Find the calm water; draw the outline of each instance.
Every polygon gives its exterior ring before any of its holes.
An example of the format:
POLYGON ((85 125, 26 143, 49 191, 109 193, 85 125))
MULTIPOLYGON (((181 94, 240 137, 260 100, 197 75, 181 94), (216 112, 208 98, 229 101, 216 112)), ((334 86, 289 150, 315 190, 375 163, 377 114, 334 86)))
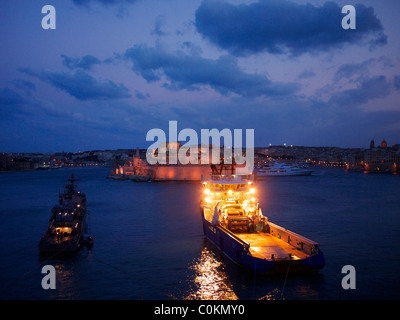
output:
POLYGON ((400 299, 400 269, 400 175, 380 175, 346 172, 339 169, 317 168, 313 176, 276 178, 258 182, 258 195, 264 214, 273 222, 320 243, 326 259, 326 267, 317 274, 288 277, 286 283, 284 276, 255 276, 242 270, 223 256, 203 238, 199 206, 200 187, 198 183, 138 183, 105 179, 109 168, 81 168, 0 174, 0 247, 1 253, 0 276, 0 299, 288 299, 292 300, 313 299, 400 299), (38 256, 38 243, 47 226, 51 207, 57 202, 59 189, 72 171, 80 180, 77 184, 87 196, 90 213, 90 233, 94 238, 94 247, 90 250, 84 248, 72 257, 57 257, 47 260, 38 256), (46 263, 56 267, 57 290, 43 290, 41 269, 46 263), (353 265, 356 269, 356 290, 343 290, 341 286, 343 265, 353 265))

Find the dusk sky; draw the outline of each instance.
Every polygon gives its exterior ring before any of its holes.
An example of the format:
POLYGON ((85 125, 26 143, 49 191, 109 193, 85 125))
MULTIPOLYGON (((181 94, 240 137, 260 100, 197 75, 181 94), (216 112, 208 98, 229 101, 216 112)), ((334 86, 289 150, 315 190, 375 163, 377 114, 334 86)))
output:
POLYGON ((90 150, 147 147, 153 142, 146 142, 146 132, 157 127, 168 132, 168 121, 178 120, 178 129, 191 128, 200 133, 200 129, 255 129, 255 146, 287 144, 311 146, 368 147, 371 138, 378 144, 384 137, 389 145, 400 143, 400 0, 325 1, 315 0, 223 0, 219 1, 203 0, 16 0, 0 2, 0 121, 1 125, 0 152, 70 152, 90 150), (343 16, 341 10, 344 5, 353 5, 356 9, 356 30, 343 29, 341 23, 343 16), (56 29, 43 30, 41 23, 44 16, 41 12, 43 5, 53 5, 56 10, 56 29))

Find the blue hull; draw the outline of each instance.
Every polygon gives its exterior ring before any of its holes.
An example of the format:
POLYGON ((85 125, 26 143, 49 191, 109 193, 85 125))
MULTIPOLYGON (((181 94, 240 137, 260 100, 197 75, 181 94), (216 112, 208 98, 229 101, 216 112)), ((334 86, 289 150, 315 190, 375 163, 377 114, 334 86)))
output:
POLYGON ((251 255, 249 251, 249 246, 243 241, 228 230, 219 226, 215 226, 205 219, 202 213, 203 229, 205 236, 221 250, 230 260, 256 274, 275 274, 291 272, 290 273, 310 272, 318 270, 324 267, 325 263, 324 257, 322 251, 321 251, 304 259, 296 260, 272 260, 262 259, 251 255))

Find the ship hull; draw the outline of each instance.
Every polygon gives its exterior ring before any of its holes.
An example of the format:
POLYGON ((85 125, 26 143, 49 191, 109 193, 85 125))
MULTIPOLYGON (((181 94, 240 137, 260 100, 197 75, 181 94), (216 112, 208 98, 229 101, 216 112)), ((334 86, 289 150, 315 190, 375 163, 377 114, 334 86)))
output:
POLYGON ((82 236, 77 238, 66 241, 58 241, 53 237, 48 237, 44 236, 39 243, 39 248, 40 254, 48 254, 74 252, 78 251, 81 248, 84 241, 82 236))
POLYGON ((204 214, 202 212, 203 229, 205 236, 231 260, 238 265, 254 273, 266 275, 270 274, 295 273, 314 272, 324 267, 325 263, 322 251, 302 259, 282 259, 276 260, 256 257, 251 254, 248 245, 237 236, 228 230, 222 227, 214 225, 204 218, 204 214))

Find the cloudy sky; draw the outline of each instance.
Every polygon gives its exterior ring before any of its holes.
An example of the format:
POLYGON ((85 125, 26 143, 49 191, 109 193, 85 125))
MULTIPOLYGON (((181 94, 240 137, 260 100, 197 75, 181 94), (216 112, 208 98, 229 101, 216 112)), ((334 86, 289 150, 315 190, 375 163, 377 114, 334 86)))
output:
POLYGON ((379 143, 384 137, 390 145, 400 142, 400 2, 396 0, 325 1, 315 0, 64 0, 15 0, 0 2, 0 152, 48 152, 147 147, 153 142, 146 142, 146 133, 153 128, 168 129, 168 120, 178 120, 178 129, 191 128, 200 133, 200 129, 255 129, 255 146, 266 146, 271 143, 314 146, 368 147, 371 139, 379 143), (342 29, 342 7, 348 3, 356 7, 356 30, 342 29), (42 7, 49 4, 56 8, 56 30, 42 29, 42 7))

